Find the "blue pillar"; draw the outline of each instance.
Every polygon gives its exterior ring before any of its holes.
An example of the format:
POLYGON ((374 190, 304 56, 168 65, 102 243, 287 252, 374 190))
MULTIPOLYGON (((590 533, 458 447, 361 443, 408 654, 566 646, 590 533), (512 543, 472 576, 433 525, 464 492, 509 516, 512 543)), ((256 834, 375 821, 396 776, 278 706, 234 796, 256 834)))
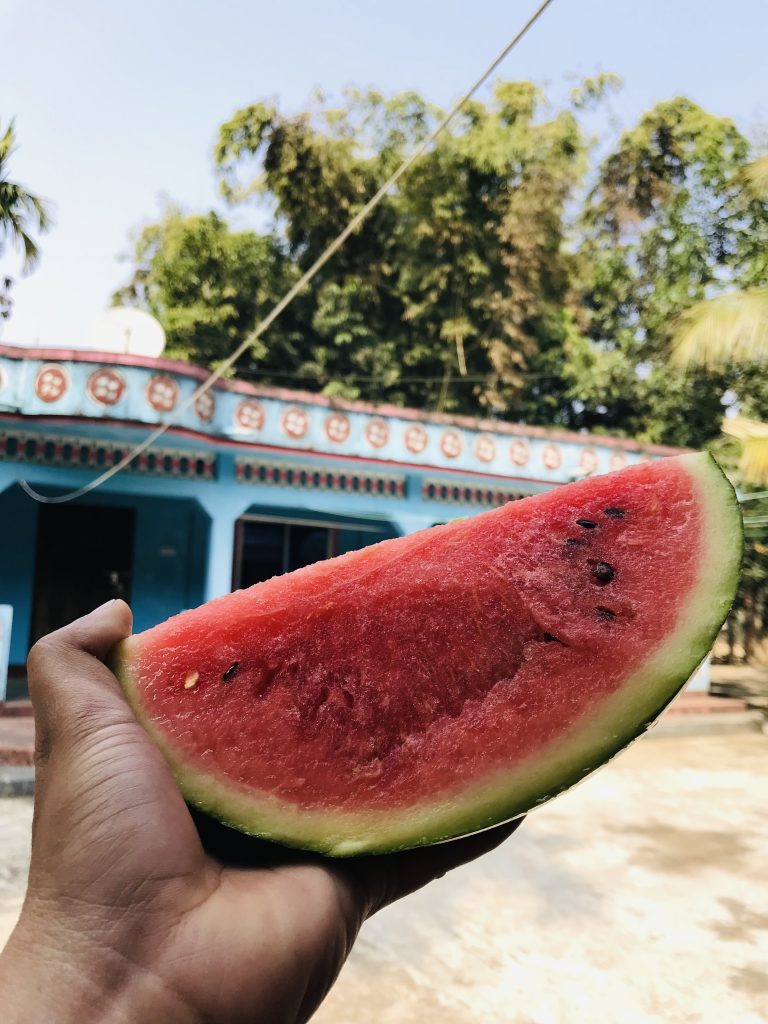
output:
POLYGON ((227 486, 221 481, 216 487, 207 493, 200 493, 198 500, 210 518, 210 524, 207 549, 207 563, 204 596, 205 602, 230 592, 232 588, 232 580, 236 522, 249 506, 252 496, 243 492, 241 488, 227 486))
POLYGON ((209 510, 211 521, 208 546, 208 559, 205 588, 205 597, 206 601, 230 592, 232 588, 232 579, 235 529, 235 520, 226 515, 209 510))

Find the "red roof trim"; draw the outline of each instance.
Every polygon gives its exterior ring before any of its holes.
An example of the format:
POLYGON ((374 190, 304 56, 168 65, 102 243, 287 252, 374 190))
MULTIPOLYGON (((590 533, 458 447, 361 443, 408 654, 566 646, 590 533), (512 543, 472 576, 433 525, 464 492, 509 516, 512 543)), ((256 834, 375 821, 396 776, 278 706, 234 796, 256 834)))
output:
MULTIPOLYGON (((268 386, 256 386, 240 380, 223 380, 216 383, 216 389, 257 397, 271 398, 288 402, 298 402, 323 407, 430 423, 436 423, 503 435, 545 439, 564 442, 568 441, 583 445, 599 445, 628 451, 661 455, 675 455, 692 450, 671 446, 641 443, 632 439, 599 435, 493 420, 423 411, 389 404, 376 404, 328 397, 311 392, 268 386)), ((23 360, 65 361, 121 365, 172 372, 202 381, 209 376, 208 370, 179 360, 159 359, 133 355, 61 348, 32 348, 0 344, 0 356, 23 360)))

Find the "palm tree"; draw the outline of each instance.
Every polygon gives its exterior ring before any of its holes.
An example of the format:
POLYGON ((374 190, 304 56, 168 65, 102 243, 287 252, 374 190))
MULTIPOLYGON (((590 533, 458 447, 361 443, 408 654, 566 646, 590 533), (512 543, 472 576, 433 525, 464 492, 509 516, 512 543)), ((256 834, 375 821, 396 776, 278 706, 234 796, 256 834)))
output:
POLYGON ((741 447, 740 472, 745 481, 760 485, 768 483, 768 424, 743 417, 725 418, 722 427, 722 432, 737 439, 741 447))
POLYGON ((753 363, 768 361, 768 288, 755 288, 746 290, 727 292, 715 298, 698 303, 678 317, 675 331, 673 357, 677 362, 686 365, 698 364, 714 368, 732 363, 753 363))
MULTIPOLYGON (((727 292, 715 298, 698 303, 681 315, 673 327, 673 360, 682 365, 701 365, 713 368, 733 363, 752 364, 768 362, 768 287, 727 292)), ((741 441, 742 449, 740 469, 746 481, 760 485, 768 483, 768 424, 742 418, 726 421, 722 430, 741 441)), ((754 198, 768 198, 768 155, 745 166, 739 176, 744 187, 754 198)))
POLYGON ((39 249, 29 231, 33 229, 43 233, 50 227, 50 215, 45 201, 28 191, 20 184, 8 179, 8 163, 15 147, 14 123, 11 119, 4 134, 0 135, 0 255, 8 242, 22 249, 24 258, 23 268, 25 272, 31 270, 39 259, 39 249))
POLYGON ((758 198, 763 198, 768 197, 768 154, 753 161, 744 168, 741 176, 744 183, 749 192, 754 196, 758 198))

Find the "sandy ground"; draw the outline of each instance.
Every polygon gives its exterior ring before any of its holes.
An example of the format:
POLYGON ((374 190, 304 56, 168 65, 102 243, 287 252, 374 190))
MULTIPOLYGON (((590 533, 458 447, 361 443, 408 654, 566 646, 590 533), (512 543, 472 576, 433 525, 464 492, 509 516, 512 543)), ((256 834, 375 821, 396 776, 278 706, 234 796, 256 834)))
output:
MULTIPOLYGON (((768 1006, 768 737, 756 733, 737 736, 646 739, 572 793, 534 814, 506 846, 370 920, 332 995, 314 1018, 314 1024, 591 1024, 767 1024, 768 1006)), ((32 812, 29 799, 0 800, 0 946, 8 934, 21 900, 32 812)))

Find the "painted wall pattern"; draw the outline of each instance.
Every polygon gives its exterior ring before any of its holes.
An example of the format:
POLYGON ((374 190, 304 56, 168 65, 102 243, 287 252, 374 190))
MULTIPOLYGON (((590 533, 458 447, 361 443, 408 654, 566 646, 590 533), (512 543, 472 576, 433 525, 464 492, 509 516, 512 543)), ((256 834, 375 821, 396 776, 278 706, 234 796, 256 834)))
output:
POLYGON ((235 460, 235 477, 238 483, 330 491, 352 494, 377 495, 401 499, 406 497, 406 477, 402 474, 385 474, 344 466, 282 460, 259 459, 239 455, 235 460))
MULTIPOLYGON (((630 442, 614 442, 594 436, 545 434, 489 430, 485 423, 475 429, 425 416, 423 421, 387 408, 386 412, 350 407, 336 408, 321 399, 315 402, 300 394, 259 392, 248 386, 229 383, 204 394, 173 423, 201 435, 295 452, 326 453, 430 469, 445 469, 547 484, 614 470, 658 455, 630 442)), ((56 359, 36 357, 34 350, 4 348, 6 352, 23 353, 23 359, 0 353, 0 410, 31 416, 99 417, 153 425, 170 417, 201 383, 195 372, 164 361, 146 361, 148 365, 124 365, 118 361, 98 363, 95 355, 56 359)))
MULTIPOLYGON (((130 448, 130 444, 89 436, 63 435, 59 433, 43 433, 6 429, 0 431, 0 461, 15 462, 64 468, 102 471, 120 462, 130 448)), ((213 481, 216 475, 217 457, 214 452, 191 451, 187 449, 160 445, 140 454, 123 472, 157 476, 188 478, 204 481, 213 481)))

